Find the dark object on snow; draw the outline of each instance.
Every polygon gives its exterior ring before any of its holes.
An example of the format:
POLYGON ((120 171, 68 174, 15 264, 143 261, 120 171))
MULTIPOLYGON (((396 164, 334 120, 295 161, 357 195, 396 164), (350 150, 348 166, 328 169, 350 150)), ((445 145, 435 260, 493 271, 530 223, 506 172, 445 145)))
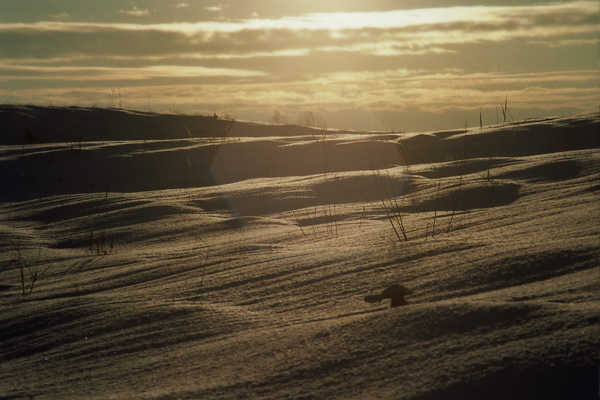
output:
POLYGON ((369 303, 378 303, 385 299, 391 299, 391 307, 397 307, 403 305, 407 305, 408 303, 404 298, 405 295, 409 295, 413 293, 413 291, 399 284, 392 284, 382 291, 382 293, 378 295, 369 295, 365 296, 364 300, 369 303))

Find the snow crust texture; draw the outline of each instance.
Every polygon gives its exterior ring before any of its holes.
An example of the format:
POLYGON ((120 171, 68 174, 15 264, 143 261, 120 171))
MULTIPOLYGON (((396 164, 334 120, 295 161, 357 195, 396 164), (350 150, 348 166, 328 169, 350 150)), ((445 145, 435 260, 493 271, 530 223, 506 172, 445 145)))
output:
POLYGON ((461 130, 419 133, 335 131, 296 126, 256 124, 209 117, 153 114, 121 110, 0 105, 0 399, 367 399, 597 399, 599 390, 600 296, 600 113, 596 112, 461 130), (371 303, 363 300, 397 282, 412 291, 405 306, 390 308, 389 300, 371 303))

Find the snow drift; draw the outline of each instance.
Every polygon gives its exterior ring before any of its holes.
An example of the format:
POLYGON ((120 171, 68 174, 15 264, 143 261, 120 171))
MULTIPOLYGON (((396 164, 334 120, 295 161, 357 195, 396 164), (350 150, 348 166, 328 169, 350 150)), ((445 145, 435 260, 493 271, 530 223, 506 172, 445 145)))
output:
POLYGON ((0 303, 0 398, 221 398, 324 398, 465 399, 597 398, 598 390, 598 318, 600 314, 599 180, 600 114, 595 112, 457 131, 418 133, 380 133, 329 131, 305 127, 246 123, 209 117, 152 114, 117 110, 20 106, 1 106, 0 111, 0 303), (406 306, 390 309, 388 303, 366 303, 363 297, 380 291, 395 282, 413 290, 406 306))

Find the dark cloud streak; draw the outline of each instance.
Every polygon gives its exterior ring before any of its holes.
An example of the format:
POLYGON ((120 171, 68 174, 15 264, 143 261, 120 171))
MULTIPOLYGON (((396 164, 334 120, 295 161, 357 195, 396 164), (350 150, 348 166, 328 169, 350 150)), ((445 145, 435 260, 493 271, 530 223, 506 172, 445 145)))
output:
POLYGON ((3 58, 45 58, 78 55, 91 55, 96 57, 109 56, 158 56, 176 54, 183 51, 189 51, 194 49, 185 36, 181 34, 161 31, 135 31, 109 30, 105 29, 92 32, 42 32, 44 33, 22 31, 0 32, 0 46, 2 50, 3 58))

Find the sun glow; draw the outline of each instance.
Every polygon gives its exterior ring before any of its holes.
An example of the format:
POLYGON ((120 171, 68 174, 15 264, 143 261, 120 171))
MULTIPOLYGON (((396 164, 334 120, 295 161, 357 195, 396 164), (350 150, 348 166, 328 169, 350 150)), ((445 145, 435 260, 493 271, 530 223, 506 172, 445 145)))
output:
POLYGON ((375 6, 338 1, 319 4, 319 0, 289 3, 280 2, 268 9, 253 2, 222 0, 214 4, 168 0, 149 7, 122 2, 116 7, 95 6, 102 15, 86 15, 63 0, 55 0, 65 6, 46 13, 32 8, 33 17, 24 19, 20 11, 6 18, 10 6, 3 7, 0 23, 0 98, 36 103, 36 99, 52 97, 68 104, 95 104, 107 88, 119 86, 128 97, 130 107, 152 107, 162 111, 177 103, 182 112, 198 111, 195 99, 201 97, 205 109, 248 119, 266 120, 274 107, 288 114, 310 109, 339 116, 329 121, 331 126, 348 127, 346 119, 372 119, 373 113, 392 115, 399 123, 406 119, 408 108, 426 113, 446 109, 452 118, 451 109, 471 109, 478 115, 481 107, 494 107, 509 91, 515 105, 519 98, 525 108, 549 111, 561 108, 597 109, 599 78, 597 73, 598 13, 597 1, 523 2, 519 5, 440 7, 440 2, 422 0, 414 9, 393 9, 394 2, 382 2, 375 6), (193 98, 193 110, 187 106, 193 98))

